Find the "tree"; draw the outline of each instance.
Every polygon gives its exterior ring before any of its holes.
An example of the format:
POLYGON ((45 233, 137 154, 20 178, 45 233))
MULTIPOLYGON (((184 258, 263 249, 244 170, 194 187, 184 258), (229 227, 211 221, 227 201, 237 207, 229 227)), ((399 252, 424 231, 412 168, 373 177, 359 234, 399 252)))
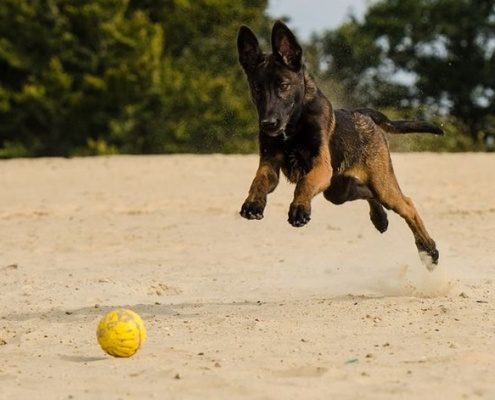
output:
MULTIPOLYGON (((132 110, 146 107, 154 101, 159 94, 155 88, 159 86, 161 77, 163 32, 159 26, 150 22, 143 12, 137 11, 127 15, 127 0, 92 0, 81 3, 73 0, 29 1, 5 0, 0 8, 0 105, 0 140, 4 143, 16 143, 30 155, 67 155, 103 143, 115 134, 111 125, 124 121, 132 110)), ((139 141, 138 137, 126 137, 126 141, 139 141)), ((116 138, 115 145, 119 147, 121 138, 116 138)), ((132 135, 137 136, 139 132, 135 130, 132 135)))
POLYGON ((240 23, 248 23, 259 29, 266 29, 268 18, 264 16, 267 0, 245 0, 234 3, 222 0, 89 0, 82 2, 75 0, 3 0, 0 4, 0 156, 38 155, 63 155, 113 153, 212 152, 253 151, 256 145, 254 111, 250 103, 235 51, 235 39, 240 23))
POLYGON ((130 6, 146 11, 150 19, 164 28, 166 36, 165 57, 168 68, 168 74, 165 80, 165 103, 163 111, 164 132, 167 132, 167 138, 161 151, 170 152, 252 152, 256 147, 256 119, 253 107, 250 103, 247 85, 238 64, 235 43, 237 32, 241 24, 248 24, 259 31, 268 30, 270 21, 263 13, 267 5, 267 0, 245 0, 234 2, 218 0, 133 0, 130 6))
POLYGON ((419 109, 443 115, 449 114, 457 119, 466 133, 475 142, 494 130, 490 123, 495 112, 495 3, 491 0, 382 0, 370 5, 362 22, 353 18, 335 31, 328 32, 315 39, 323 57, 328 61, 328 67, 324 72, 324 76, 331 76, 343 84, 350 96, 350 103, 367 104, 378 107, 397 107, 419 109))

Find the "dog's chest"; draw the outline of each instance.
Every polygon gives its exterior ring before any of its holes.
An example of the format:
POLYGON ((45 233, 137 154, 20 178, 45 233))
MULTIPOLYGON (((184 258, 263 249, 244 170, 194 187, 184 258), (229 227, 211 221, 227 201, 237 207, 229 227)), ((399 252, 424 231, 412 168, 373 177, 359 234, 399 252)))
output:
POLYGON ((298 181, 311 170, 313 163, 313 157, 307 152, 295 149, 289 149, 284 150, 284 158, 282 166, 282 171, 287 178, 291 183, 295 183, 298 181))

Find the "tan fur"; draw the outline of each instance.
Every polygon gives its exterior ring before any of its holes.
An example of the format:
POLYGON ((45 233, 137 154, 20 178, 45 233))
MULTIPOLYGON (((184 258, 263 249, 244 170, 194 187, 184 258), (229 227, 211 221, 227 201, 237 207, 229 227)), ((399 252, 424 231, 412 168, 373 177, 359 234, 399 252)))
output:
POLYGON ((327 144, 320 147, 320 153, 315 162, 313 169, 305 175, 300 178, 297 183, 294 194, 293 204, 305 205, 309 206, 310 201, 318 194, 325 190, 329 186, 332 173, 331 174, 330 157, 329 150, 327 144))
POLYGON ((259 166, 250 188, 246 201, 252 202, 266 199, 266 196, 274 190, 279 180, 280 167, 282 162, 282 156, 280 155, 273 158, 260 158, 259 166))

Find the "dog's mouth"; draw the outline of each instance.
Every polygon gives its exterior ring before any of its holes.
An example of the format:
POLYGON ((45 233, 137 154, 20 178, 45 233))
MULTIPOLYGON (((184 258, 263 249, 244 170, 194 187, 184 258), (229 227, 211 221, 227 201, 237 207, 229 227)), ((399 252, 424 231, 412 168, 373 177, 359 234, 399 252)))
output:
POLYGON ((276 137, 280 136, 284 134, 284 129, 277 129, 279 130, 271 131, 264 130, 264 133, 268 136, 272 137, 276 137))
POLYGON ((281 126, 274 129, 263 129, 262 132, 266 135, 270 137, 274 137, 283 136, 285 135, 286 126, 285 124, 281 126))

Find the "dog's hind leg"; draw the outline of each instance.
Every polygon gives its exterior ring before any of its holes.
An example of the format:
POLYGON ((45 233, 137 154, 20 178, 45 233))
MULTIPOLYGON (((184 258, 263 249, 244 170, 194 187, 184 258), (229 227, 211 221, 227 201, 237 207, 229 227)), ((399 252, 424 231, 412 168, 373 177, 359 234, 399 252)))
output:
POLYGON ((368 201, 370 208, 370 218, 373 224, 380 233, 382 233, 386 231, 388 227, 388 219, 385 210, 378 200, 376 199, 374 194, 369 187, 358 178, 348 175, 340 174, 332 177, 331 184, 324 192, 324 196, 326 199, 334 204, 340 205, 348 201, 363 199, 368 201))
POLYGON ((388 227, 388 220, 386 212, 381 204, 378 200, 374 199, 370 199, 368 202, 370 207, 370 211, 369 215, 372 222, 375 227, 380 233, 384 233, 388 227))
POLYGON ((423 261, 428 269, 432 270, 435 267, 431 264, 438 264, 439 254, 434 241, 428 233, 411 199, 403 195, 392 171, 383 176, 379 176, 379 174, 372 176, 372 180, 371 184, 378 199, 386 208, 391 209, 405 219, 415 238, 416 246, 423 261), (428 256, 431 262, 423 258, 423 254, 428 256))
POLYGON ((332 177, 330 185, 323 193, 326 199, 334 204, 340 205, 346 202, 361 199, 369 200, 374 198, 374 195, 370 188, 358 178, 343 174, 333 175, 332 177))

